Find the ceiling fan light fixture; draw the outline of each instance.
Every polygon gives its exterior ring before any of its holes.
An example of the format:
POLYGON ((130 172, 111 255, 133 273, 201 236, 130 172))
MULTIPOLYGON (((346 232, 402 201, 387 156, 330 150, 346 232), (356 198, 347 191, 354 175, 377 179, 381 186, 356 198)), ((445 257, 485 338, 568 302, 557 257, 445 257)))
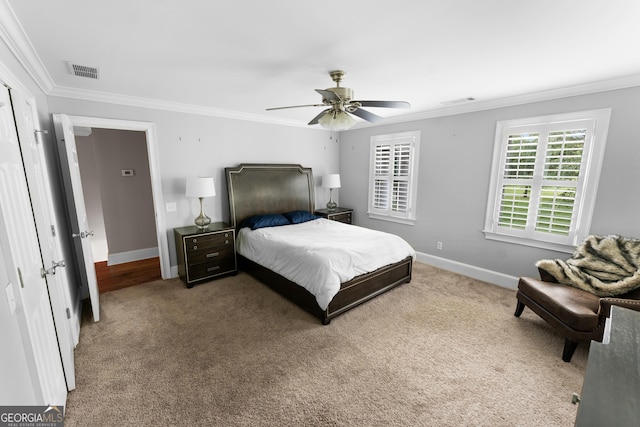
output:
POLYGON ((341 131, 349 129, 357 123, 349 114, 344 111, 327 111, 317 122, 323 127, 335 131, 341 131))
POLYGON ((410 104, 405 101, 361 100, 353 100, 353 89, 340 86, 341 80, 345 73, 341 70, 335 70, 330 72, 330 76, 336 84, 336 87, 324 89, 315 89, 316 92, 322 96, 322 103, 270 108, 266 110, 276 110, 303 107, 329 107, 316 115, 307 125, 314 125, 319 124, 323 127, 335 131, 340 131, 349 129, 358 122, 350 115, 352 114, 366 121, 374 123, 384 119, 362 108, 363 107, 404 108, 410 108, 410 104))

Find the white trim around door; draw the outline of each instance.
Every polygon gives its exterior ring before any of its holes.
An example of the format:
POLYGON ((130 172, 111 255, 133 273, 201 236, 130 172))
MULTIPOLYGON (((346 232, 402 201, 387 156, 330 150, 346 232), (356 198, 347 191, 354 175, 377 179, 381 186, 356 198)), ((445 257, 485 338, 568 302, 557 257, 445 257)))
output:
POLYGON ((161 271, 162 279, 172 278, 165 221, 164 206, 161 183, 161 177, 159 167, 159 163, 158 145, 156 127, 155 123, 124 120, 92 117, 68 115, 73 126, 93 128, 99 128, 123 130, 136 131, 143 131, 146 135, 147 147, 153 197, 154 210, 161 271))

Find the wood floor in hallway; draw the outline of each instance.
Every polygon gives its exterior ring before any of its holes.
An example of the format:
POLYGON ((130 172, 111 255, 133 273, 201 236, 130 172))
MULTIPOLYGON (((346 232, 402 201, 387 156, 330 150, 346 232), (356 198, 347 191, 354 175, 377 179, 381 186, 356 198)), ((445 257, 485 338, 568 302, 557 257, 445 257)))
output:
POLYGON ((156 280, 161 278, 160 262, 158 257, 126 263, 108 266, 106 261, 95 263, 96 272, 99 292, 103 293, 156 280))

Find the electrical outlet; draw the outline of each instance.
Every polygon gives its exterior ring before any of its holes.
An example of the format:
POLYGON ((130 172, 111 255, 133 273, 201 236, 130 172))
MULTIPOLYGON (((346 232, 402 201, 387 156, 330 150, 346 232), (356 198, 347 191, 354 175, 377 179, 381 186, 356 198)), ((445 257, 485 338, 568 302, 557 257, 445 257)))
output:
POLYGON ((173 212, 177 211, 177 207, 175 202, 169 202, 167 203, 166 204, 166 212, 173 212))
POLYGON ((442 250, 443 248, 443 242, 437 242, 436 247, 438 250, 442 250))

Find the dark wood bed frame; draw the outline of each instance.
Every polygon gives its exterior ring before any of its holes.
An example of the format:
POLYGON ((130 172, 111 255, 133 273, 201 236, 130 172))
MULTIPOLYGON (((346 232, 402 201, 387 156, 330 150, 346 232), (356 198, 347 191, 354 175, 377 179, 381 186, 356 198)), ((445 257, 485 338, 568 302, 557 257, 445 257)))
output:
MULTIPOLYGON (((243 219, 254 215, 270 213, 281 213, 297 210, 306 210, 314 213, 315 199, 315 188, 312 170, 297 164, 241 164, 236 167, 225 168, 228 191, 231 225, 237 228, 243 219)), ((290 300, 319 318, 324 325, 329 324, 332 318, 388 290, 411 280, 412 258, 408 257, 400 262, 386 266, 375 271, 362 275, 342 284, 340 290, 332 300, 325 311, 318 306, 315 296, 301 286, 262 266, 238 254, 238 265, 241 270, 245 271, 290 300)))

